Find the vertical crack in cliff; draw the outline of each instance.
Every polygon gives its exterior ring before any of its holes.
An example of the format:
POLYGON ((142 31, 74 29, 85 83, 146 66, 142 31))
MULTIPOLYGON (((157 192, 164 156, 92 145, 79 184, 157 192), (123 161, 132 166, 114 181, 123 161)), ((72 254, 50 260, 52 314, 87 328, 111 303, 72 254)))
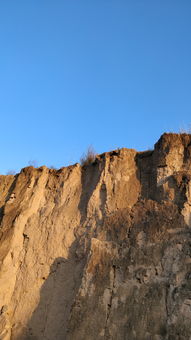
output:
POLYGON ((168 304, 168 299, 169 289, 169 285, 167 282, 165 289, 165 301, 166 317, 166 328, 168 328, 170 314, 168 304))
POLYGON ((110 294, 110 298, 109 302, 107 306, 106 318, 105 325, 104 337, 105 339, 109 339, 110 338, 108 332, 108 326, 109 320, 111 313, 112 304, 113 300, 115 287, 116 273, 116 267, 114 264, 112 267, 112 280, 110 290, 111 291, 110 294))

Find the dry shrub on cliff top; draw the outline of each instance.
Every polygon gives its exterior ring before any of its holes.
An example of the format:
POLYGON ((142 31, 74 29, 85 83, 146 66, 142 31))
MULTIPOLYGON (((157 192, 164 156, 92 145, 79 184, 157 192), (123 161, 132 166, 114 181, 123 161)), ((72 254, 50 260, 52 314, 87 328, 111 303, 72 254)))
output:
POLYGON ((91 146, 89 146, 85 154, 84 153, 80 159, 80 162, 81 166, 89 165, 90 164, 94 162, 96 157, 96 153, 93 147, 91 146))
POLYGON ((16 173, 16 171, 14 170, 8 170, 6 174, 7 175, 15 175, 16 173))
POLYGON ((179 133, 182 134, 191 134, 191 124, 189 124, 189 125, 185 127, 186 126, 181 126, 179 130, 179 133))

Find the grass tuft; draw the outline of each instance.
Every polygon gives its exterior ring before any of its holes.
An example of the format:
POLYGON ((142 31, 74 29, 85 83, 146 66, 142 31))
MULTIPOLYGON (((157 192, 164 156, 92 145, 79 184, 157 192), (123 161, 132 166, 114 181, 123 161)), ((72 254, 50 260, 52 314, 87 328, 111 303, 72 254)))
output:
POLYGON ((95 161, 96 157, 96 153, 93 147, 91 146, 89 146, 85 154, 84 153, 80 159, 80 162, 81 166, 86 166, 91 164, 95 161))

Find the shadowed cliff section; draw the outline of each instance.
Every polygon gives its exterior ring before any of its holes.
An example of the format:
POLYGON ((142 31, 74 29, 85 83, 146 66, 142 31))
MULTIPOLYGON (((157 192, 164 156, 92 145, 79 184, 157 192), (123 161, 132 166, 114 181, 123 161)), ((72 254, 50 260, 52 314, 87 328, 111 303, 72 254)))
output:
POLYGON ((99 339, 134 340, 188 340, 191 335, 191 273, 191 254, 190 250, 191 234, 191 135, 183 134, 163 134, 152 151, 140 152, 125 148, 99 155, 93 163, 83 168, 78 164, 56 171, 43 167, 36 169, 29 167, 24 169, 16 176, 0 176, 0 205, 2 209, 0 251, 1 260, 0 265, 0 337, 4 340, 95 340, 99 339))
POLYGON ((155 152, 150 150, 145 152, 137 153, 136 157, 137 171, 137 176, 141 184, 141 195, 142 197, 147 198, 154 199, 155 195, 156 183, 156 179, 157 175, 156 171, 156 167, 154 163, 154 159, 153 154, 155 152))
POLYGON ((88 205, 90 199, 100 180, 100 178, 105 166, 105 160, 101 158, 101 161, 95 158, 94 162, 90 163, 89 165, 85 165, 82 167, 81 176, 81 182, 82 190, 79 204, 79 208, 81 215, 81 223, 82 225, 85 221, 87 217, 87 213, 88 205))
POLYGON ((73 281, 71 275, 71 271, 68 265, 69 264, 69 260, 61 257, 54 260, 54 261, 50 268, 50 272, 47 278, 45 277, 41 277, 44 282, 40 291, 39 303, 33 313, 31 318, 26 326, 24 331, 14 329, 14 337, 19 340, 34 340, 47 338, 51 338, 60 339, 60 334, 64 338, 66 330, 66 326, 65 324, 67 317, 66 318, 68 304, 67 297, 72 300, 71 292, 68 287, 73 286, 73 281), (70 285, 67 287, 68 283, 70 285), (70 284, 68 281, 69 278, 70 284))
POLYGON ((41 277, 44 281, 40 291, 39 303, 33 313, 31 318, 26 326, 24 331, 18 331, 18 336, 16 328, 14 330, 15 335, 14 337, 19 340, 29 340, 52 339, 58 339, 56 340, 66 339, 68 328, 68 320, 70 316, 70 311, 81 282, 83 270, 85 263, 84 259, 78 262, 75 256, 76 243, 71 248, 69 256, 67 259, 62 257, 56 258, 50 268, 50 272, 48 277, 41 277))
POLYGON ((1 176, 1 181, 0 185, 2 189, 3 186, 4 191, 7 186, 8 186, 8 191, 6 191, 6 195, 7 196, 3 197, 3 191, 1 194, 1 200, 0 215, 0 222, 1 224, 4 214, 4 204, 10 199, 14 199, 14 190, 16 183, 18 175, 12 176, 14 175, 10 175, 8 176, 1 176), (2 199, 4 198, 4 200, 2 203, 2 199))

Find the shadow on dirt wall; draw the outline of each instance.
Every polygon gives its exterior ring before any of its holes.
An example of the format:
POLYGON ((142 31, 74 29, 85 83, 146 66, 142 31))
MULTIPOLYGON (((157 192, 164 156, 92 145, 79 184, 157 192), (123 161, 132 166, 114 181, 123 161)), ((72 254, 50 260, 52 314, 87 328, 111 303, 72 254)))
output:
MULTIPOLYGON (((68 258, 60 257, 55 259, 50 268, 50 272, 48 277, 42 277, 43 283, 40 293, 40 300, 38 305, 34 311, 24 331, 22 329, 22 334, 15 329, 12 334, 12 339, 17 340, 62 340, 67 338, 67 328, 68 326, 71 308, 75 298, 78 293, 81 283, 83 270, 86 263, 86 253, 83 248, 83 244, 80 244, 80 238, 79 236, 70 247, 68 258), (77 250, 78 255, 75 254, 77 250)), ((86 218, 88 202, 99 181, 104 166, 104 162, 100 166, 95 161, 95 164, 85 167, 82 172, 82 176, 81 180, 82 184, 82 192, 78 208, 79 208, 81 215, 81 224, 83 224, 86 218)))
POLYGON ((72 305, 80 287, 82 274, 86 259, 79 261, 74 257, 74 253, 77 244, 76 240, 71 247, 70 254, 68 260, 62 257, 56 258, 50 268, 50 272, 47 278, 41 278, 45 280, 40 292, 40 300, 38 306, 34 311, 31 318, 22 334, 13 334, 12 339, 23 340, 61 340, 66 339, 68 322, 72 305))
POLYGON ((87 217, 87 210, 89 201, 95 189, 98 184, 103 170, 106 162, 100 163, 96 161, 94 163, 87 166, 83 167, 81 176, 82 194, 81 193, 80 201, 78 207, 81 213, 81 220, 80 222, 82 225, 85 221, 87 217))

